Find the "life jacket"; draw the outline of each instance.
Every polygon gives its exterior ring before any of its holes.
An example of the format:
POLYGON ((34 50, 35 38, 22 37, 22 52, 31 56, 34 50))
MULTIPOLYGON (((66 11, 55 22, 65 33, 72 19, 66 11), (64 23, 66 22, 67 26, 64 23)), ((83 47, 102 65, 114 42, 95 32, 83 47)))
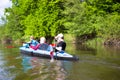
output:
POLYGON ((31 46, 35 46, 39 43, 35 40, 32 40, 30 44, 31 46))

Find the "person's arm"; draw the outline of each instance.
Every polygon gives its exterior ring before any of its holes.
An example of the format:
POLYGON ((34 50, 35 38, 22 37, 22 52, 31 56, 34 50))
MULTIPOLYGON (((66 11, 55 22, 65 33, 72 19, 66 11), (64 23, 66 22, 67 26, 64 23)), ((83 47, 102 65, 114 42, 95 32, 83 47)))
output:
POLYGON ((60 44, 59 42, 55 48, 57 51, 61 51, 62 49, 62 42, 60 42, 60 44))
POLYGON ((66 43, 64 42, 60 42, 56 48, 58 51, 63 51, 61 50, 65 51, 66 45, 66 43))
POLYGON ((38 46, 31 46, 29 47, 35 50, 37 50, 39 48, 40 44, 36 45, 38 46))

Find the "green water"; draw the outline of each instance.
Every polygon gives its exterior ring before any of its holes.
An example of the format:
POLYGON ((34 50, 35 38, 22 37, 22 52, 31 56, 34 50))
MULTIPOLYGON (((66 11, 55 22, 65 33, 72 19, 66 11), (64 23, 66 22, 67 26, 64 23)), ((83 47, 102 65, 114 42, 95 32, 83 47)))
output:
POLYGON ((82 46, 78 44, 69 44, 71 43, 67 44, 67 48, 66 51, 71 54, 76 55, 80 58, 80 60, 76 62, 66 61, 55 60, 52 64, 49 59, 45 59, 36 57, 32 57, 23 55, 20 54, 19 50, 19 46, 15 46, 14 48, 7 47, 2 45, 0 47, 0 80, 119 80, 120 78, 120 49, 113 47, 105 47, 101 45, 97 46, 98 45, 86 46, 82 46))

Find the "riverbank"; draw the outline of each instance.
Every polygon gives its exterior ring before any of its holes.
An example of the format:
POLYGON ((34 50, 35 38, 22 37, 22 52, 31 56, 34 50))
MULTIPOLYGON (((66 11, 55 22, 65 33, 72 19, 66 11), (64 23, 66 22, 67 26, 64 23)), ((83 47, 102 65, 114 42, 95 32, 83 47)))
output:
MULTIPOLYGON (((89 45, 98 45, 98 44, 106 46, 111 46, 120 47, 120 39, 118 38, 112 38, 106 39, 98 37, 98 38, 89 39, 85 40, 87 39, 82 39, 79 37, 74 36, 76 35, 70 34, 64 34, 64 38, 67 43, 70 43, 84 45, 82 44, 89 45)), ((25 40, 18 39, 14 41, 10 38, 6 37, 2 39, 0 39, 0 43, 5 44, 20 44, 24 42, 25 40)))
POLYGON ((120 39, 118 38, 109 38, 107 39, 99 37, 98 38, 90 39, 83 41, 85 40, 80 41, 80 39, 75 39, 77 38, 73 35, 71 35, 65 34, 65 41, 69 43, 79 44, 84 45, 102 45, 110 47, 115 47, 120 48, 120 39))

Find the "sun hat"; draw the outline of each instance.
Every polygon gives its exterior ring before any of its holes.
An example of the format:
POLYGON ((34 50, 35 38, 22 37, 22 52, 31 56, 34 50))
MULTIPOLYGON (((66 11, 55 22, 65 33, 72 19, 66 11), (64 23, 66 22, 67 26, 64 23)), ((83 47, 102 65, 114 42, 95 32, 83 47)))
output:
POLYGON ((61 38, 65 36, 61 33, 56 36, 61 38))

